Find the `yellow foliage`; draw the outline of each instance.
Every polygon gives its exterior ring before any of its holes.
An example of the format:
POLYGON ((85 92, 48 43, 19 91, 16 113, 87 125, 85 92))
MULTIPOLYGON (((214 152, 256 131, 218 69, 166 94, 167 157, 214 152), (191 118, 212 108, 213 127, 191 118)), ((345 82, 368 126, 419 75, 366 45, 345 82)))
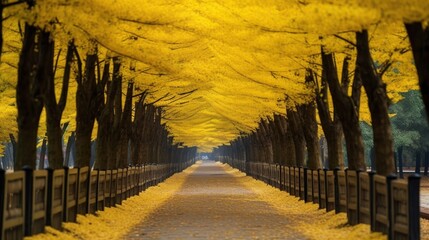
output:
MULTIPOLYGON (((108 54, 122 56, 124 81, 135 81, 136 91, 149 90, 148 102, 160 100, 156 104, 165 110, 164 120, 177 141, 197 146, 204 151, 235 138, 240 132, 254 130, 260 118, 275 113, 285 114, 285 108, 311 100, 314 96, 304 85, 305 68, 313 68, 320 76, 320 45, 324 46, 329 51, 337 53, 337 60, 340 67, 343 55, 351 55, 350 77, 353 77, 355 50, 350 43, 354 42, 354 31, 369 29, 373 57, 376 63, 381 64, 388 59, 393 63, 384 76, 389 96, 395 102, 401 97, 398 93, 417 88, 416 76, 409 45, 402 21, 427 21, 429 13, 429 3, 417 0, 388 0, 384 1, 360 0, 268 0, 218 1, 176 0, 172 1, 98 0, 89 1, 75 0, 39 0, 34 10, 26 10, 23 4, 5 10, 4 15, 8 17, 4 23, 4 46, 0 67, 0 103, 4 112, 0 129, 0 140, 6 139, 9 132, 16 133, 16 112, 13 105, 13 89, 16 83, 16 69, 21 42, 21 38, 17 23, 27 21, 52 31, 57 53, 61 49, 57 74, 57 94, 59 94, 67 42, 73 38, 83 58, 87 52, 93 52, 95 41, 101 60, 108 54), (286 94, 291 102, 284 102, 286 94), (133 71, 130 65, 136 66, 133 71)), ((62 122, 70 122, 69 133, 75 129, 75 106, 76 82, 72 79, 67 103, 62 122)), ((362 95, 362 120, 370 121, 365 95, 362 95)), ((123 84, 123 94, 127 84, 123 84)))

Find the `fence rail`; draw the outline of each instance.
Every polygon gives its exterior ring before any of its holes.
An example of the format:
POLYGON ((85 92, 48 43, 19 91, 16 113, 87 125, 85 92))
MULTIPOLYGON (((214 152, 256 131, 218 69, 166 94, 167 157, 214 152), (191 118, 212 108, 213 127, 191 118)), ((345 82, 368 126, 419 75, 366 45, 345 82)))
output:
POLYGON ((372 231, 381 232, 388 235, 388 239, 420 239, 420 215, 419 202, 420 176, 412 175, 406 180, 398 179, 394 176, 384 176, 378 175, 373 172, 364 172, 348 170, 311 170, 304 168, 291 167, 259 162, 247 162, 240 160, 233 160, 228 157, 220 157, 220 161, 228 164, 257 179, 287 192, 291 195, 307 202, 319 204, 319 208, 329 211, 335 210, 336 213, 343 212, 347 213, 348 222, 352 225, 360 223, 370 224, 372 231))
POLYGON ((146 189, 163 181, 175 173, 179 172, 193 164, 196 160, 191 160, 180 163, 149 165, 111 170, 91 170, 87 167, 80 168, 73 168, 38 170, 27 169, 10 173, 0 170, 0 205, 2 209, 0 213, 0 239, 6 240, 19 239, 42 232, 45 226, 51 226, 60 230, 63 222, 75 222, 77 214, 86 214, 104 210, 105 207, 112 207, 132 196, 137 195, 146 189))

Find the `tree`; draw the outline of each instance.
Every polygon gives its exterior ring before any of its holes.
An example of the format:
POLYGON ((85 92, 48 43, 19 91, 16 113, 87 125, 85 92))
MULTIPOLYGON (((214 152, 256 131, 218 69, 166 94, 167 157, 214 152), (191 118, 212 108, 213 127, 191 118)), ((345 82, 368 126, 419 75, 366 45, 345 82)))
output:
POLYGON ((396 171, 394 161, 393 140, 391 126, 388 113, 388 108, 389 102, 386 90, 386 86, 382 80, 382 76, 384 73, 390 66, 391 62, 386 62, 379 72, 377 70, 371 56, 368 39, 368 33, 366 29, 361 32, 356 32, 357 58, 357 62, 363 85, 367 94, 373 129, 375 156, 376 170, 378 174, 386 176, 396 171))
POLYGON ((97 60, 97 53, 88 53, 85 62, 85 68, 83 72, 82 61, 76 49, 75 53, 77 60, 77 66, 76 81, 78 85, 76 93, 76 159, 75 161, 76 167, 84 167, 90 165, 91 153, 91 138, 96 116, 98 114, 100 101, 104 98, 104 89, 107 79, 103 78, 97 82, 95 71, 97 60))
POLYGON ((297 112, 290 109, 286 109, 287 115, 287 119, 290 127, 290 131, 292 134, 295 150, 295 155, 296 167, 302 167, 304 166, 305 158, 305 139, 304 134, 302 130, 302 125, 301 120, 297 112))
POLYGON ((73 56, 73 52, 75 48, 73 41, 69 43, 67 50, 65 66, 62 84, 62 88, 60 97, 58 103, 57 103, 55 91, 55 70, 57 66, 54 66, 54 43, 51 39, 51 34, 47 32, 42 32, 42 43, 46 49, 41 51, 46 53, 47 57, 46 61, 46 70, 44 78, 46 82, 43 90, 44 104, 46 110, 47 122, 47 129, 48 143, 49 147, 48 152, 49 166, 55 169, 62 168, 64 162, 62 142, 63 138, 63 131, 61 127, 61 123, 62 115, 66 105, 71 67, 73 56))
POLYGON ((50 60, 45 58, 50 56, 45 53, 47 49, 40 46, 46 43, 37 28, 26 23, 22 49, 20 55, 18 69, 18 78, 16 95, 18 114, 17 120, 18 124, 18 140, 16 152, 17 152, 15 165, 15 169, 20 169, 25 166, 35 168, 37 135, 40 117, 43 107, 43 93, 41 87, 45 84, 44 73, 46 69, 45 63, 50 60), (36 52, 36 48, 41 50, 36 52), (36 41, 37 37, 40 41, 36 41))
POLYGON ((413 22, 411 23, 406 23, 405 25, 411 45, 415 63, 415 66, 417 70, 419 82, 420 89, 422 96, 423 102, 425 106, 427 116, 429 117, 429 71, 428 67, 429 63, 429 26, 424 27, 422 22, 413 22))
POLYGON ((330 108, 328 100, 328 84, 326 74, 324 70, 322 70, 322 74, 320 86, 316 79, 316 77, 312 77, 314 82, 315 90, 315 99, 317 104, 317 108, 321 125, 327 142, 328 150, 328 169, 342 168, 344 167, 343 150, 343 135, 341 123, 339 116, 338 109, 334 108, 333 117, 330 112, 330 108))
POLYGON ((326 74, 326 78, 333 101, 334 108, 338 109, 338 116, 341 122, 345 138, 347 151, 348 168, 352 170, 366 170, 366 167, 364 157, 364 149, 362 135, 359 124, 359 117, 360 95, 361 83, 359 71, 359 68, 356 67, 352 85, 352 93, 350 97, 347 90, 349 85, 348 74, 348 66, 350 59, 347 57, 344 58, 342 69, 341 84, 339 81, 336 65, 334 60, 334 56, 332 53, 326 54, 322 47, 322 62, 324 74, 326 74))

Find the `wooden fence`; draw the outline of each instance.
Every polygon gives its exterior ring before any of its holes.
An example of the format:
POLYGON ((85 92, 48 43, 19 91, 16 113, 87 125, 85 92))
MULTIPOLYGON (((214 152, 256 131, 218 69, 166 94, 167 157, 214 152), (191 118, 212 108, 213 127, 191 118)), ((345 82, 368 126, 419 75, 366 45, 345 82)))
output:
POLYGON ((407 180, 398 179, 394 176, 384 176, 378 175, 373 172, 363 172, 348 170, 311 170, 304 168, 290 167, 260 162, 247 162, 240 160, 233 160, 227 157, 220 157, 220 161, 235 167, 256 179, 261 180, 307 202, 319 204, 319 208, 329 211, 335 210, 336 213, 343 212, 347 213, 348 223, 352 225, 360 223, 369 224, 372 231, 381 232, 387 235, 389 239, 420 239, 420 212, 419 203, 420 177, 412 174, 407 180))
POLYGON ((7 240, 21 239, 44 231, 45 226, 51 226, 60 230, 63 222, 75 222, 77 214, 86 214, 104 210, 105 207, 112 207, 132 196, 137 195, 148 187, 158 184, 173 174, 181 171, 194 163, 194 159, 183 163, 178 163, 150 165, 111 170, 91 170, 87 167, 79 168, 73 168, 39 170, 25 169, 11 173, 7 173, 0 169, 0 205, 2 209, 0 213, 0 239, 7 240))

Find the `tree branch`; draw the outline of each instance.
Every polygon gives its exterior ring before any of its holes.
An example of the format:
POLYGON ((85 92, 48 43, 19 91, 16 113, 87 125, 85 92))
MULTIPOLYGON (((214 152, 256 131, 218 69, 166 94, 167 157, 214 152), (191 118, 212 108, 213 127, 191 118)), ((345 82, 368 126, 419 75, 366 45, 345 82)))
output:
POLYGON ((336 34, 332 35, 335 36, 335 37, 344 41, 350 44, 355 47, 356 47, 356 43, 352 42, 352 41, 345 38, 336 34))
POLYGON ((75 47, 74 45, 73 40, 69 42, 67 50, 65 67, 64 71, 62 89, 60 97, 58 104, 58 108, 60 112, 61 115, 64 110, 66 105, 68 90, 68 89, 70 78, 71 62, 72 64, 73 58, 73 50, 75 47))

